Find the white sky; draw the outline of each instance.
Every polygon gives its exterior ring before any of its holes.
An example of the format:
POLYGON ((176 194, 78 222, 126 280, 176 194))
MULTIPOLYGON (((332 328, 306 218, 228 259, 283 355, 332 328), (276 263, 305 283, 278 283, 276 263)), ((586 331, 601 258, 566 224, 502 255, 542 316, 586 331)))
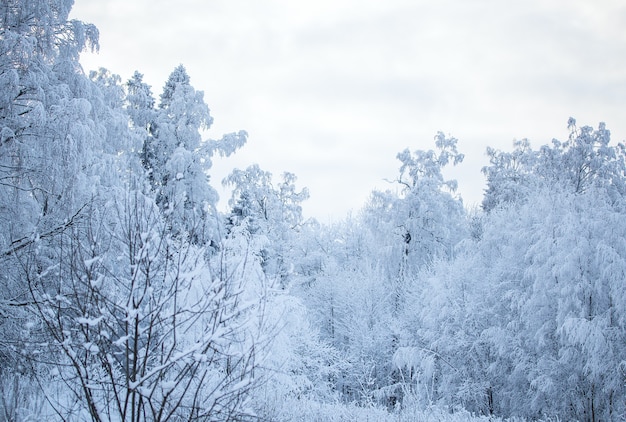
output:
POLYGON ((466 162, 449 174, 458 180, 460 192, 467 206, 480 203, 484 182, 480 169, 487 163, 484 153, 487 145, 510 151, 513 139, 528 138, 536 148, 554 138, 567 139, 567 117, 574 116, 580 125, 595 126, 605 120, 615 142, 626 139, 626 8, 624 0, 379 0, 76 0, 71 17, 95 24, 100 30, 100 54, 83 54, 82 63, 87 71, 102 66, 127 79, 138 69, 157 98, 170 72, 181 62, 187 69, 194 87, 203 91, 215 121, 208 135, 212 138, 243 129, 249 132, 248 144, 233 157, 217 161, 212 172, 212 183, 219 191, 222 179, 233 167, 244 168, 255 162, 276 176, 287 170, 298 175, 298 187, 308 186, 312 197, 303 205, 305 214, 326 222, 344 217, 350 210, 359 211, 373 188, 386 189, 399 170, 396 154, 405 148, 432 149, 437 130, 458 138, 460 151, 466 154, 466 162))

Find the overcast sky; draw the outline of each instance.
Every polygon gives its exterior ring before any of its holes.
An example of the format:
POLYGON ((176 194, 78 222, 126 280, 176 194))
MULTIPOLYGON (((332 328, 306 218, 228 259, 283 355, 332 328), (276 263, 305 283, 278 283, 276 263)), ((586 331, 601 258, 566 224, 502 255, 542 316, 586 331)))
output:
POLYGON ((305 214, 326 222, 360 210, 372 190, 392 187, 383 179, 393 179, 398 173, 396 154, 407 147, 412 150, 434 148, 433 136, 440 130, 459 139, 459 150, 467 155, 464 163, 450 175, 459 181, 459 190, 467 206, 480 202, 485 181, 479 169, 486 164, 486 145, 510 151, 514 139, 527 138, 537 147, 555 138, 566 140, 568 116, 576 117, 578 124, 595 126, 605 120, 615 142, 626 140, 626 3, 622 0, 426 0, 299 0, 76 0, 72 17, 95 24, 100 30, 100 53, 82 56, 85 71, 103 66, 127 79, 138 69, 157 98, 170 72, 180 63, 187 68, 193 87, 203 91, 215 121, 208 135, 212 138, 243 129, 249 132, 249 143, 233 157, 217 162, 211 174, 216 188, 230 169, 256 163, 276 176, 287 170, 298 175, 298 187, 308 186, 312 197, 304 204, 305 214))

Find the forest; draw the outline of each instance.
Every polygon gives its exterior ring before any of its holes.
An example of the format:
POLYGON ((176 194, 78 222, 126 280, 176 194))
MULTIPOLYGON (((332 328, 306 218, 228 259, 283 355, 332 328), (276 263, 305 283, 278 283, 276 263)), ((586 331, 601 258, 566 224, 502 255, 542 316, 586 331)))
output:
POLYGON ((291 172, 275 176, 256 165, 234 170, 221 182, 207 176, 214 160, 244 149, 249 135, 243 130, 215 139, 202 139, 213 120, 202 92, 195 89, 183 64, 174 68, 157 96, 138 71, 126 82, 110 70, 84 71, 79 62, 81 51, 98 49, 98 28, 69 18, 73 0, 4 0, 0 6, 0 376, 0 417, 8 421, 481 421, 525 420, 602 421, 626 420, 626 146, 612 141, 605 123, 588 126, 564 119, 570 137, 536 147, 527 140, 514 141, 509 152, 488 148, 489 165, 482 169, 487 185, 480 208, 468 210, 443 170, 463 161, 458 140, 443 133, 434 134, 432 149, 397 151, 398 171, 388 191, 374 191, 358 213, 330 225, 302 217, 302 205, 309 195, 291 172), (216 182, 232 188, 228 212, 218 211, 216 182))

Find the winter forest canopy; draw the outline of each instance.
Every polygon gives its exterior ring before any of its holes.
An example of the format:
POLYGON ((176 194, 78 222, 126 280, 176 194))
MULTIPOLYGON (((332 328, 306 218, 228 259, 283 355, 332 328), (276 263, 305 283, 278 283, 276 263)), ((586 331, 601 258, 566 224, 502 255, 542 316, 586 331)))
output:
POLYGON ((301 205, 309 195, 291 172, 276 177, 256 165, 232 171, 221 183, 233 188, 228 212, 218 212, 216 184, 207 175, 213 160, 245 148, 247 132, 230 133, 217 140, 201 138, 214 121, 201 91, 196 90, 184 66, 176 66, 157 95, 137 71, 127 82, 105 68, 85 74, 78 61, 81 51, 98 48, 98 30, 92 25, 68 19, 73 0, 4 0, 0 12, 0 248, 3 270, 0 274, 0 411, 6 420, 178 421, 183 420, 455 420, 507 418, 601 421, 626 419, 626 147, 611 140, 605 123, 584 127, 568 119, 569 138, 538 147, 525 140, 515 142, 509 152, 488 148, 489 165, 481 169, 488 183, 480 209, 467 210, 442 170, 463 161, 462 142, 439 132, 430 149, 398 152, 398 170, 388 191, 374 191, 358 215, 327 226, 302 216, 301 205))

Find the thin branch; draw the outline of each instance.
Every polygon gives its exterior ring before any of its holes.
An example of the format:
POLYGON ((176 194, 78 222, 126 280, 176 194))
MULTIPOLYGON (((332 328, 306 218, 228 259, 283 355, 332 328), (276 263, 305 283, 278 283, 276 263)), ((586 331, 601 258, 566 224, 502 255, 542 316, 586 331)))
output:
POLYGON ((54 236, 63 232, 74 224, 82 211, 88 204, 85 204, 69 219, 62 224, 48 231, 37 236, 26 236, 12 242, 10 248, 6 250, 1 254, 4 256, 10 256, 15 253, 24 248, 32 244, 39 239, 43 239, 45 238, 54 236))

